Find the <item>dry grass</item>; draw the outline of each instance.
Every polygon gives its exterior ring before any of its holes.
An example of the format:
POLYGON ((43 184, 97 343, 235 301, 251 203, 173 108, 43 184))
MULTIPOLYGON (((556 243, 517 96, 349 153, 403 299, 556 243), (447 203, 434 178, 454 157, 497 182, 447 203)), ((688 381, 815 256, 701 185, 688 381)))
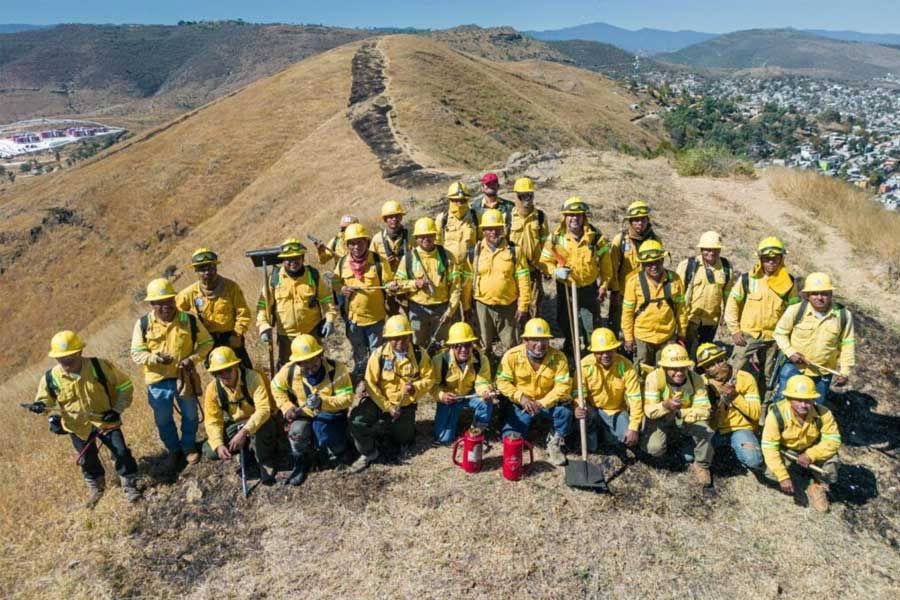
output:
POLYGON ((754 176, 754 167, 749 161, 738 158, 727 149, 713 146, 690 148, 676 153, 675 162, 676 169, 679 175, 689 177, 703 176, 712 177, 722 177, 737 176, 750 177, 754 176))

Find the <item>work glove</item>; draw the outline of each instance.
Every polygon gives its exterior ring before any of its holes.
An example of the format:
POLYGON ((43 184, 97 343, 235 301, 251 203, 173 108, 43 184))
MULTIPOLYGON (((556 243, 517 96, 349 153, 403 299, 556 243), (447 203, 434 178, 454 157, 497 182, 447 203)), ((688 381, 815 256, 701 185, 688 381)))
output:
POLYGON ((62 426, 61 422, 61 418, 58 414, 48 417, 49 429, 52 433, 59 435, 65 435, 66 433, 62 426))
POLYGON ((321 332, 323 338, 331 336, 334 333, 335 329, 333 322, 329 321, 324 321, 326 322, 322 325, 321 332))
POLYGON ((306 407, 312 410, 317 410, 321 406, 322 402, 321 396, 317 392, 308 396, 306 400, 306 407))
POLYGON ((272 340, 272 334, 271 330, 266 330, 260 334, 260 340, 264 343, 270 343, 272 340))
POLYGON ((28 408, 32 413, 41 414, 45 411, 46 407, 45 403, 41 401, 38 401, 31 404, 28 408))
POLYGON ((566 281, 569 277, 571 270, 569 267, 556 267, 554 274, 557 280, 562 281, 566 281))
POLYGON ((104 412, 101 418, 102 421, 106 423, 114 423, 119 421, 120 417, 119 413, 113 410, 109 410, 104 412))

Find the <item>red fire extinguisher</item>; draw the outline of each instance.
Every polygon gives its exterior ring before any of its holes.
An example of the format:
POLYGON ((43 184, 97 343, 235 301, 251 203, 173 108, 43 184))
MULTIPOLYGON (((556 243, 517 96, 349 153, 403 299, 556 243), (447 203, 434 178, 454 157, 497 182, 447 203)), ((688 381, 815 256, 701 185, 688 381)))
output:
POLYGON ((464 435, 459 438, 454 442, 452 458, 454 464, 460 467, 468 473, 476 473, 481 470, 483 458, 485 438, 483 432, 479 429, 473 427, 466 431, 464 435), (461 444, 463 448, 462 462, 457 459, 458 450, 461 444))
POLYGON ((533 452, 533 445, 516 433, 511 433, 503 438, 503 459, 502 474, 505 479, 512 481, 516 481, 520 479, 525 471, 529 470, 534 461, 533 452), (529 453, 529 464, 523 465, 523 454, 526 447, 529 453))

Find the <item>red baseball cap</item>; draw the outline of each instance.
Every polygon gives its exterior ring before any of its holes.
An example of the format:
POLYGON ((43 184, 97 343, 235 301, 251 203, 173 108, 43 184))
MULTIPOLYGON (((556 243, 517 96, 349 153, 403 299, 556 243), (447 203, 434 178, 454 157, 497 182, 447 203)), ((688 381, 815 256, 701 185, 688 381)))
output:
POLYGON ((484 185, 495 183, 499 183, 499 179, 496 173, 490 172, 484 175, 481 179, 481 183, 484 185))

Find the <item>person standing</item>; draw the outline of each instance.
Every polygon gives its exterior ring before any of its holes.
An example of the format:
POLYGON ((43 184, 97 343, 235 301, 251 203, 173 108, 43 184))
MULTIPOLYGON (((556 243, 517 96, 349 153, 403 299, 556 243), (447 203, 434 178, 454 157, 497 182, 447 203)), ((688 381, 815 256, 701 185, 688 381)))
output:
POLYGON ((676 267, 676 272, 684 284, 685 290, 685 306, 688 323, 685 338, 689 354, 694 355, 700 344, 713 342, 720 322, 722 318, 725 302, 732 287, 734 274, 730 262, 721 255, 722 244, 719 234, 714 231, 707 231, 701 235, 698 245, 699 255, 684 260, 676 267))
POLYGON ((523 257, 529 268, 530 274, 531 290, 529 310, 529 317, 533 318, 539 316, 540 305, 543 297, 543 277, 540 266, 541 252, 546 242, 549 238, 549 232, 545 212, 534 207, 534 201, 535 188, 531 179, 524 177, 516 180, 514 186, 516 197, 515 209, 511 212, 511 221, 508 234, 509 241, 516 246, 517 250, 523 257))

